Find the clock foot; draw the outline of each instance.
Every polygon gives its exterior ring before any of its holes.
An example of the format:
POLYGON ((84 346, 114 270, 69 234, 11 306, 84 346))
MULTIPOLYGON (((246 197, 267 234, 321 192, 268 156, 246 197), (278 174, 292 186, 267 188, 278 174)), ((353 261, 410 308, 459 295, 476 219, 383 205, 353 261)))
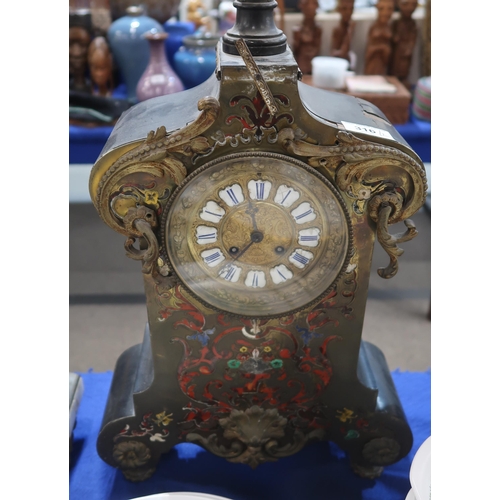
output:
POLYGON ((135 345, 126 350, 117 361, 100 432, 97 441, 97 450, 100 457, 108 464, 121 470, 127 480, 135 482, 146 480, 152 475, 161 456, 169 451, 178 441, 176 426, 178 418, 175 414, 176 407, 166 400, 146 406, 147 410, 143 410, 144 404, 139 398, 141 394, 146 394, 152 382, 152 367, 149 328, 147 325, 142 344, 135 345))
POLYGON ((383 467, 393 464, 405 457, 411 449, 413 442, 413 437, 391 376, 391 374, 382 351, 370 343, 362 341, 360 350, 357 375, 360 382, 366 387, 376 392, 376 403, 374 409, 367 409, 368 403, 364 405, 358 401, 358 405, 352 405, 346 404, 335 409, 335 414, 330 417, 333 423, 329 433, 328 439, 344 450, 349 457, 353 471, 361 477, 374 478, 383 473, 383 467))
POLYGON ((130 469, 126 469, 122 470, 123 476, 128 480, 132 482, 140 482, 148 479, 152 476, 156 469, 156 467, 141 467, 143 468, 130 469))
POLYGON ((390 465, 396 462, 402 458, 401 453, 401 445, 399 441, 391 437, 383 436, 379 437, 375 437, 369 440, 363 445, 350 453, 350 463, 351 467, 356 474, 364 478, 375 478, 380 476, 384 470, 384 466, 390 465))
POLYGON ((356 474, 362 478, 373 479, 380 477, 384 469, 382 466, 359 465, 351 461, 351 467, 356 474))
POLYGON ((160 457, 154 455, 152 450, 145 442, 132 439, 133 440, 122 441, 116 444, 113 449, 113 458, 126 479, 133 482, 138 482, 143 481, 152 476, 156 469, 156 465, 160 457))

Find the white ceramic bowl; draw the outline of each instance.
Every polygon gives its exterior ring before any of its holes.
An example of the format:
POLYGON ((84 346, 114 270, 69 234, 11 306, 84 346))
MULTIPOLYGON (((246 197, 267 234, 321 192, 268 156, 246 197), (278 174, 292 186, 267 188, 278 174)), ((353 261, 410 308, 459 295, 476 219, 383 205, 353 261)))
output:
POLYGON ((431 500, 431 437, 428 437, 418 449, 412 462, 410 469, 410 481, 415 498, 415 500, 431 500))
POLYGON ((166 492, 143 497, 138 497, 131 500, 231 500, 231 499, 224 497, 208 494, 196 492, 166 492))

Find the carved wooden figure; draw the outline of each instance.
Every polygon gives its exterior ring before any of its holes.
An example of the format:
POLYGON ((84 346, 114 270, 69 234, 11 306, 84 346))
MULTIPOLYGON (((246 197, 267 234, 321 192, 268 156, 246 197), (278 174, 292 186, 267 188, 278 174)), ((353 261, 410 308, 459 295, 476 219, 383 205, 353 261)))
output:
POLYGON ((331 56, 342 58, 351 62, 350 51, 350 45, 355 23, 351 19, 354 8, 354 0, 339 0, 337 7, 337 10, 341 16, 340 24, 333 30, 331 56))
POLYGON ((286 10, 285 4, 285 0, 277 0, 278 7, 280 18, 280 24, 279 26, 280 28, 284 33, 285 29, 285 8, 286 10))
POLYGON ((112 55, 107 42, 105 38, 101 36, 97 36, 90 44, 88 52, 88 64, 89 66, 91 79, 94 85, 93 94, 96 95, 107 97, 111 95, 113 85, 112 82, 112 67, 113 63, 112 59, 112 55))
POLYGON ((69 86, 71 90, 90 92, 91 90, 90 84, 86 76, 87 70, 87 58, 88 48, 91 41, 90 33, 84 28, 80 26, 73 26, 69 28, 69 62, 70 84, 69 86))
POLYGON ((422 30, 422 42, 421 73, 422 76, 431 76, 431 0, 427 0, 425 7, 425 13, 423 21, 422 30))
POLYGON ((364 75, 386 75, 388 71, 392 47, 392 34, 390 22, 395 7, 394 0, 378 0, 376 7, 378 12, 377 18, 370 28, 368 34, 365 55, 365 60, 364 75))
POLYGON ((303 74, 311 74, 312 70, 312 66, 311 62, 313 58, 319 55, 321 42, 322 30, 320 26, 316 24, 315 18, 318 7, 318 0, 300 0, 298 5, 303 14, 303 21, 301 25, 294 27, 293 34, 293 52, 299 67, 303 74))
POLYGON ((202 0, 189 0, 187 6, 187 20, 193 22, 197 30, 208 25, 209 19, 206 7, 202 0))
POLYGON ((400 18, 392 22, 392 52, 389 70, 389 74, 398 77, 402 83, 409 87, 408 78, 410 70, 414 48, 417 40, 418 30, 416 22, 412 17, 413 14, 418 5, 418 0, 396 0, 400 11, 400 18))
POLYGON ((125 237, 125 253, 142 264, 148 316, 143 342, 127 349, 117 362, 97 444, 99 456, 134 482, 151 477, 161 456, 181 442, 196 443, 233 463, 243 463, 253 468, 298 452, 314 440, 330 440, 347 452, 355 473, 372 478, 409 453, 414 440, 383 354, 377 347, 361 339, 375 239, 388 254, 388 265, 378 271, 381 278, 390 278, 398 272, 399 244, 416 236, 415 226, 408 218, 425 203, 427 184, 422 161, 376 107, 360 99, 307 86, 298 80, 301 72, 283 33, 273 22, 274 0, 239 0, 235 26, 227 31, 218 45, 218 66, 212 77, 197 87, 137 104, 120 118, 90 174, 90 196, 102 220, 125 237), (391 235, 388 225, 404 221, 407 231, 391 235))

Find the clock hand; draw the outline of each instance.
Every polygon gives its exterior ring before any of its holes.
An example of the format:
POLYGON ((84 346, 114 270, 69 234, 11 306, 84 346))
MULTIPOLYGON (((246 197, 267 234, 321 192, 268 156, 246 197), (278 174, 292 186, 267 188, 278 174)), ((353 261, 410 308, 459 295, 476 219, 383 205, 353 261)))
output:
POLYGON ((262 241, 264 236, 263 235, 260 231, 253 231, 251 234, 251 240, 238 254, 238 255, 233 258, 233 261, 235 261, 241 257, 251 246, 252 244, 261 242, 262 241))
POLYGON ((254 231, 258 231, 255 215, 258 211, 258 207, 256 207, 249 201, 248 203, 249 207, 247 208, 246 213, 247 213, 251 216, 253 225, 254 231))
POLYGON ((235 261, 239 259, 251 246, 254 242, 252 239, 243 249, 243 250, 240 251, 237 256, 233 257, 233 261, 235 261))

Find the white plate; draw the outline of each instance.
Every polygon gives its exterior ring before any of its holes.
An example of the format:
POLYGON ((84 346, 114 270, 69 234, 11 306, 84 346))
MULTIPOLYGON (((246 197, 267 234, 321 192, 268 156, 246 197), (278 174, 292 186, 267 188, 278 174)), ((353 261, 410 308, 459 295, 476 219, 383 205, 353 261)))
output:
POLYGON ((168 493, 161 493, 142 497, 138 497, 131 500, 231 500, 231 499, 224 497, 196 492, 170 492, 168 493))
POLYGON ((410 481, 416 500, 431 500, 431 437, 429 436, 420 447, 417 451, 410 467, 410 481))

